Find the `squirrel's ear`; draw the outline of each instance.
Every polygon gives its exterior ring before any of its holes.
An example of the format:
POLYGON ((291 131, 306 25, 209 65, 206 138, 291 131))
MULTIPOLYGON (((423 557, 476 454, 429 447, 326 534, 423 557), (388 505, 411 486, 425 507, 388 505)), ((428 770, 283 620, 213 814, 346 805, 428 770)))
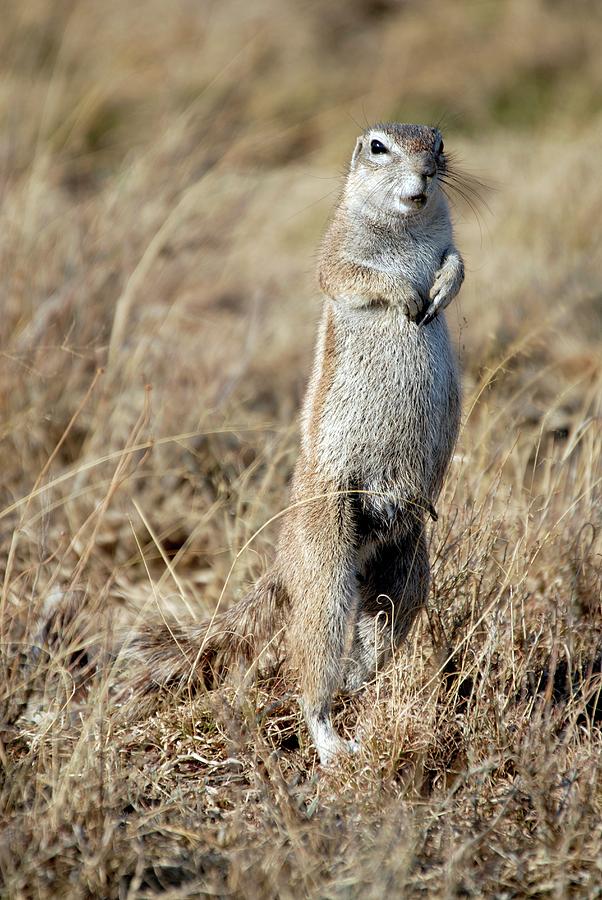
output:
POLYGON ((359 136, 357 139, 353 154, 351 160, 351 165, 355 164, 363 148, 363 137, 359 136))

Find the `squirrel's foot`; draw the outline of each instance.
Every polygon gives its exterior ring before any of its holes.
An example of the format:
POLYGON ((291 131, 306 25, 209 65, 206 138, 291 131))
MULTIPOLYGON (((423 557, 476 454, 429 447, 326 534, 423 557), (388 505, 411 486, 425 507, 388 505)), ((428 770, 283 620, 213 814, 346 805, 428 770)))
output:
POLYGON ((322 746, 318 748, 320 763, 323 767, 329 767, 335 764, 337 759, 342 757, 354 755, 358 753, 360 749, 360 743, 356 740, 351 739, 345 740, 336 735, 336 741, 330 744, 326 747, 322 746))
POLYGON ((343 739, 334 728, 328 711, 323 707, 320 711, 305 711, 307 724, 319 757, 321 765, 325 767, 331 765, 337 757, 356 753, 359 749, 359 745, 356 741, 343 739))

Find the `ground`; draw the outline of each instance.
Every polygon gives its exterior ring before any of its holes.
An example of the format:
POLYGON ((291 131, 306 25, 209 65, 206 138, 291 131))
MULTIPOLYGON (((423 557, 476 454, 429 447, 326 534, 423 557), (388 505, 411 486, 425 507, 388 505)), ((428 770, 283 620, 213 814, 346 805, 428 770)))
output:
POLYGON ((170 896, 303 897, 602 897, 601 579, 602 323, 599 156, 602 139, 602 18, 598 3, 359 0, 331 2, 89 2, 26 0, 5 5, 0 42, 0 287, 2 298, 0 373, 0 500, 2 672, 0 877, 8 897, 146 897, 162 890, 170 896), (362 695, 337 707, 337 727, 351 736, 360 722, 361 751, 331 772, 320 771, 296 704, 294 684, 282 669, 248 689, 234 679, 213 693, 133 699, 128 692, 128 637, 138 621, 169 614, 200 619, 221 603, 230 605, 269 565, 296 452, 298 418, 321 301, 314 274, 316 247, 340 188, 340 178, 359 130, 377 120, 441 122, 447 148, 476 179, 452 196, 457 243, 466 258, 466 285, 447 313, 464 374, 463 431, 430 534, 434 581, 427 608, 393 663, 362 695))

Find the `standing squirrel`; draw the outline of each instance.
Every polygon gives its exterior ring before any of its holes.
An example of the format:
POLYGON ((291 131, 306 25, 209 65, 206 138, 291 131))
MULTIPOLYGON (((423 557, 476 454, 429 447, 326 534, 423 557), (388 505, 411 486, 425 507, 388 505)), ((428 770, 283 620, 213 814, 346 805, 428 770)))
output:
POLYGON ((273 569, 236 605, 201 624, 148 626, 134 641, 145 663, 138 687, 215 682, 236 662, 253 663, 278 629, 286 625, 285 659, 298 680, 302 710, 322 764, 329 764, 335 755, 355 748, 336 733, 331 720, 331 701, 336 692, 355 692, 374 676, 407 634, 429 591, 429 564, 425 532, 426 514, 436 517, 434 508, 454 447, 460 423, 460 387, 458 369, 442 311, 460 291, 465 267, 454 244, 447 200, 442 187, 448 166, 438 128, 392 123, 370 127, 357 139, 342 195, 322 244, 318 280, 326 296, 313 367, 301 418, 301 447, 294 474, 290 507, 285 513, 273 569))

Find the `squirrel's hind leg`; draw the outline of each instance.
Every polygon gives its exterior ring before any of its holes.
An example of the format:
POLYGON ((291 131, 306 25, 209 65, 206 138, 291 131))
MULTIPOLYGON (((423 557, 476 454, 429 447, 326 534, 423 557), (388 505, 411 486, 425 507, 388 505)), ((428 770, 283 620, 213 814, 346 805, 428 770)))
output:
POLYGON ((352 503, 347 495, 337 493, 337 485, 325 484, 318 487, 313 483, 310 494, 320 498, 297 506, 285 525, 280 546, 279 560, 281 571, 286 573, 287 588, 291 603, 291 618, 288 638, 290 657, 301 687, 301 706, 311 735, 323 765, 330 763, 335 755, 354 749, 336 733, 331 720, 331 701, 341 684, 342 660, 351 636, 351 627, 357 602, 355 529, 352 503))
POLYGON ((359 605, 349 657, 345 661, 343 684, 345 692, 352 693, 358 690, 383 667, 407 634, 418 612, 425 604, 428 596, 430 573, 424 526, 421 522, 417 522, 404 536, 393 542, 377 545, 358 574, 359 605))

